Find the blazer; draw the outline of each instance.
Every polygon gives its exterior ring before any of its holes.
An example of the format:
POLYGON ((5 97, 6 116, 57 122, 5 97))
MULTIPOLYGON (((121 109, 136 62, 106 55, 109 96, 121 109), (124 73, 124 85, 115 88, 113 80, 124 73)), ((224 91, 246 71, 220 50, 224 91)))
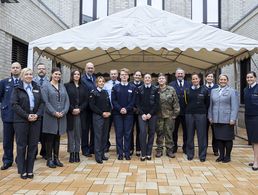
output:
POLYGON ((220 96, 219 94, 220 88, 213 89, 211 92, 210 100, 210 104, 209 108, 208 115, 209 120, 212 120, 213 123, 216 123, 229 124, 230 121, 236 121, 238 113, 239 107, 238 92, 237 94, 236 90, 228 86, 226 86, 223 90, 220 96))
POLYGON ((2 121, 5 122, 13 122, 13 111, 11 103, 11 98, 12 92, 14 88, 14 82, 12 77, 11 77, 4 79, 0 81, 0 97, 1 109, 1 113, 2 121))
MULTIPOLYGON (((120 110, 122 109, 122 105, 121 107, 120 102, 122 101, 121 92, 121 87, 122 87, 121 83, 116 85, 112 88, 111 98, 113 107, 113 114, 117 114, 120 115, 120 110)), ((127 115, 129 114, 133 114, 133 109, 135 105, 136 92, 136 88, 134 84, 128 83, 129 87, 128 92, 128 96, 127 103, 126 107, 125 107, 127 111, 127 115)))
POLYGON ((191 86, 191 85, 188 81, 184 80, 184 84, 182 88, 180 88, 179 84, 178 86, 177 80, 173 81, 168 85, 171 86, 176 90, 176 92, 178 97, 180 108, 180 114, 178 115, 183 115, 185 114, 186 104, 185 98, 186 90, 190 88, 191 86))
POLYGON ((86 125, 86 119, 85 121, 86 115, 86 108, 88 104, 88 93, 82 85, 83 84, 79 84, 79 89, 78 87, 79 95, 79 101, 78 103, 76 99, 77 97, 77 90, 75 85, 72 81, 72 83, 66 83, 65 86, 67 93, 69 97, 70 107, 69 105, 69 110, 67 114, 67 130, 73 130, 73 121, 74 116, 72 113, 73 109, 78 108, 80 109, 80 113, 81 123, 82 129, 85 129, 86 125))
POLYGON ((30 107, 29 97, 24 87, 23 82, 20 82, 18 86, 15 87, 12 93, 11 102, 14 113, 14 118, 13 122, 28 122, 29 124, 28 118, 29 114, 37 114, 38 116, 38 120, 40 120, 43 113, 42 112, 44 104, 42 99, 40 87, 33 81, 32 82, 32 88, 33 86, 32 92, 34 96, 34 108, 31 112, 30 107))
POLYGON ((96 89, 96 85, 95 83, 96 77, 93 75, 92 74, 93 80, 93 81, 88 78, 86 74, 83 74, 81 80, 82 85, 83 85, 88 92, 88 96, 93 89, 96 89))
MULTIPOLYGON (((40 87, 40 80, 39 76, 35 76, 33 79, 33 81, 35 81, 40 87)), ((43 82, 42 86, 41 87, 47 83, 49 82, 49 78, 45 76, 43 82)))
POLYGON ((58 91, 50 84, 52 83, 48 83, 42 87, 42 96, 45 103, 45 106, 43 118, 43 123, 42 132, 45 133, 54 134, 58 135, 57 134, 61 135, 65 133, 67 128, 67 122, 66 115, 69 109, 69 98, 65 88, 63 84, 59 84, 59 88, 60 98, 58 98, 58 91), (63 112, 64 116, 61 118, 56 118, 54 114, 56 112, 63 112))
POLYGON ((159 98, 158 88, 153 85, 151 85, 150 90, 150 95, 148 99, 150 107, 148 109, 144 104, 144 91, 145 85, 141 85, 138 89, 136 93, 137 93, 136 99, 136 103, 139 115, 148 114, 148 113, 152 115, 156 115, 159 109, 159 98), (147 113, 145 113, 147 109, 148 110, 150 111, 147 113))

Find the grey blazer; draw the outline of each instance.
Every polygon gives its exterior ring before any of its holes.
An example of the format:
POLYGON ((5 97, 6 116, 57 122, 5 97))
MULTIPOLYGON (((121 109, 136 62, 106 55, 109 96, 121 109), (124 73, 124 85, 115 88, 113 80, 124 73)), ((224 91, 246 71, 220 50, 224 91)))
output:
POLYGON ((58 91, 50 84, 52 83, 47 83, 42 86, 42 96, 45 103, 45 106, 43 118, 43 123, 42 132, 52 134, 57 134, 61 135, 65 133, 66 132, 67 124, 66 115, 69 109, 69 98, 65 88, 63 84, 60 84, 60 89, 59 87, 60 95, 60 99, 58 99, 58 91), (55 111, 56 112, 63 112, 64 114, 63 118, 57 119, 54 115, 55 111))
MULTIPOLYGON (((40 87, 40 80, 39 76, 35 76, 33 79, 33 81, 35 81, 40 87)), ((49 82, 49 78, 45 76, 45 78, 44 78, 42 86, 49 82)))
POLYGON ((237 120, 238 111, 239 107, 239 101, 237 91, 232 88, 228 86, 226 86, 221 93, 219 96, 220 88, 213 89, 211 92, 210 100, 210 104, 209 108, 208 115, 209 120, 212 120, 213 123, 220 123, 229 124, 230 120, 235 121, 237 120))

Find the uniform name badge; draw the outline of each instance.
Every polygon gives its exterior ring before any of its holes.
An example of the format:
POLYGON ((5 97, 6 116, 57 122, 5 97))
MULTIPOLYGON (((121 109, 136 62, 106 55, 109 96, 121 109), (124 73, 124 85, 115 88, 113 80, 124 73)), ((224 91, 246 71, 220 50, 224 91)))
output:
POLYGON ((129 93, 132 93, 132 90, 128 90, 129 93))

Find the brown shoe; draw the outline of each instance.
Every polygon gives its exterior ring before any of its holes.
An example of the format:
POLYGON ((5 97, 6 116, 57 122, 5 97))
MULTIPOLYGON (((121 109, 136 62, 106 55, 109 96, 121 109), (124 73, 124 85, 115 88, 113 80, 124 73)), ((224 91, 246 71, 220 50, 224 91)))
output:
POLYGON ((162 151, 157 151, 155 156, 156 158, 160 158, 163 154, 162 151))
POLYGON ((171 151, 169 151, 169 153, 168 151, 166 155, 170 158, 175 158, 175 154, 171 151))

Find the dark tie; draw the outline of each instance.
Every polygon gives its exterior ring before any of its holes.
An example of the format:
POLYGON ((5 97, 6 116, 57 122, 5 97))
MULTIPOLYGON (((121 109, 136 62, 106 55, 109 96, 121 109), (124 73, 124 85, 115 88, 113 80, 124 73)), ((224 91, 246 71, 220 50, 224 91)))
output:
POLYGON ((15 81, 15 85, 18 85, 19 81, 20 80, 16 78, 15 81))
POLYGON ((31 88, 29 84, 26 88, 27 92, 29 89, 31 92, 31 88))
POLYGON ((182 80, 179 80, 180 85, 178 86, 182 87, 182 80))
POLYGON ((113 87, 116 83, 114 80, 112 84, 113 84, 113 87))
POLYGON ((209 85, 208 88, 211 88, 211 85, 209 85))
POLYGON ((44 80, 42 79, 44 78, 40 78, 40 86, 42 86, 44 80))

